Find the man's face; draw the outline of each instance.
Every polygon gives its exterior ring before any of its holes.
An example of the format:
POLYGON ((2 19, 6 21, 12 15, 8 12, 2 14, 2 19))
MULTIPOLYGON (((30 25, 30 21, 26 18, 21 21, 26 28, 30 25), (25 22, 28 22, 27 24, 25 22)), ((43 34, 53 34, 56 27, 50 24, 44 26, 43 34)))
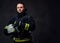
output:
POLYGON ((19 3, 18 5, 17 3, 17 11, 18 13, 22 13, 24 9, 24 5, 19 3))

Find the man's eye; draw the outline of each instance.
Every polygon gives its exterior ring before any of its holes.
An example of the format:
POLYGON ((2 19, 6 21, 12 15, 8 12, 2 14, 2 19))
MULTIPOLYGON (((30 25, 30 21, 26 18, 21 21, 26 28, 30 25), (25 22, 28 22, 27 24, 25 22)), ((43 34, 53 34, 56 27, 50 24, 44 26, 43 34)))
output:
POLYGON ((21 6, 20 8, 22 8, 21 6))

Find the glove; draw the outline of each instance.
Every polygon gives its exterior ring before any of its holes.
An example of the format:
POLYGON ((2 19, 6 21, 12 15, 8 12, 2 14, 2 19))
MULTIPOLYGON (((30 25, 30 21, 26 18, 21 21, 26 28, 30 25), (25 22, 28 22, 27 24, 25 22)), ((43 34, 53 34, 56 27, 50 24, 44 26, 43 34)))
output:
POLYGON ((14 26, 12 25, 14 24, 10 24, 4 28, 7 29, 7 32, 10 33, 14 32, 15 30, 14 26))

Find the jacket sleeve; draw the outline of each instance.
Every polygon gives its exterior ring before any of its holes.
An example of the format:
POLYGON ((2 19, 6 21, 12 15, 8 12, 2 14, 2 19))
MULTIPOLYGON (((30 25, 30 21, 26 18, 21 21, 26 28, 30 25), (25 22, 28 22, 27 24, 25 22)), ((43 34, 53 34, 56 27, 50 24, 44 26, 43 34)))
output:
POLYGON ((23 29, 31 31, 35 30, 35 19, 34 21, 33 17, 28 17, 27 22, 25 24, 25 28, 23 29))
POLYGON ((28 29, 32 31, 35 30, 35 19, 34 21, 33 17, 29 17, 28 23, 30 24, 30 29, 28 29))

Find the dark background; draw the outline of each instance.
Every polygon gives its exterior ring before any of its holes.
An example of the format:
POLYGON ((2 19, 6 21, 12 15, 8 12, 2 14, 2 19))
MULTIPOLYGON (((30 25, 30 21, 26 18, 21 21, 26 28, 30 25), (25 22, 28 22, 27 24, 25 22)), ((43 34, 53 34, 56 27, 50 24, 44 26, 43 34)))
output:
MULTIPOLYGON (((45 0, 23 0, 23 2, 24 2, 27 9, 28 9, 27 12, 27 13, 33 17, 34 17, 36 24, 36 28, 34 32, 33 30, 32 36, 33 42, 36 43, 55 43, 56 41, 56 18, 55 13, 56 15, 56 9, 55 4, 56 6, 56 1, 54 0, 55 1, 49 0, 51 1, 45 0)), ((16 15, 16 6, 17 0, 0 0, 0 43, 13 43, 12 39, 9 38, 11 37, 4 35, 4 31, 3 33, 4 29, 3 31, 5 25, 7 24, 10 18, 16 15)))

